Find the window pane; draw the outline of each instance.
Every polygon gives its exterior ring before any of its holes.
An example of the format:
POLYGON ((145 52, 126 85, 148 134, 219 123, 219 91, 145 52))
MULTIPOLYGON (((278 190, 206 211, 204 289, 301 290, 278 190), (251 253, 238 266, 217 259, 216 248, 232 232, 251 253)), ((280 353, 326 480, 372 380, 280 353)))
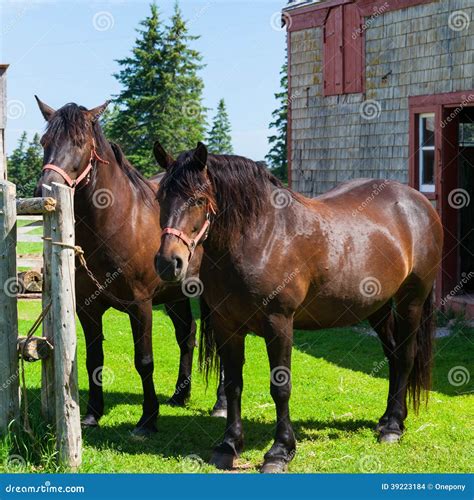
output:
POLYGON ((460 147, 474 147, 474 123, 460 123, 460 147))
POLYGON ((434 116, 427 117, 421 117, 421 146, 434 146, 434 116))
POLYGON ((422 175, 421 184, 430 185, 434 185, 434 162, 435 150, 422 150, 422 170, 421 168, 422 175))

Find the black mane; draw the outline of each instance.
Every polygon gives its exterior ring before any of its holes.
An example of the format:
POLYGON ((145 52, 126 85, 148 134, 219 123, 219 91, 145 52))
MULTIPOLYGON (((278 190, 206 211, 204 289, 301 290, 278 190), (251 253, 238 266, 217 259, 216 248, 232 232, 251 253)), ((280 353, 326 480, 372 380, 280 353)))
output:
POLYGON ((233 239, 234 233, 241 234, 249 225, 260 217, 269 204, 274 192, 286 191, 285 195, 292 199, 299 196, 287 188, 260 162, 258 163, 244 157, 231 155, 208 155, 207 169, 201 170, 194 162, 193 151, 189 151, 180 155, 174 163, 168 170, 160 185, 160 193, 173 193, 187 198, 196 197, 197 193, 206 198, 218 210, 214 223, 219 226, 217 233, 220 235, 218 239, 219 244, 228 244, 233 239))

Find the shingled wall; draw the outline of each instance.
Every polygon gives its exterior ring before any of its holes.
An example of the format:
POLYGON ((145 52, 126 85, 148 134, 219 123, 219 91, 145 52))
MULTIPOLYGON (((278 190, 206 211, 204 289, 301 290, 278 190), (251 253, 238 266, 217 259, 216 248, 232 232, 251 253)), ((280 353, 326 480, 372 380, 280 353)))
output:
POLYGON ((365 33, 365 50, 366 64, 365 93, 323 97, 323 28, 314 28, 291 32, 290 97, 292 112, 291 145, 292 187, 303 194, 311 196, 324 192, 345 180, 358 177, 388 178, 408 182, 408 156, 409 126, 408 97, 420 95, 474 90, 474 9, 472 0, 441 0, 371 17, 365 33), (461 9, 471 20, 469 27, 461 31, 451 29, 448 23, 451 13, 461 9))

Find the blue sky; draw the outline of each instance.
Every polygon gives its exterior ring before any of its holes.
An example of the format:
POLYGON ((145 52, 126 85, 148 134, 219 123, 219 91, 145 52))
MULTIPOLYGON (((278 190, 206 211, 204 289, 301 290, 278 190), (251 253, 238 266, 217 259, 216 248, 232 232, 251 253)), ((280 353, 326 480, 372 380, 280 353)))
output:
MULTIPOLYGON (((44 123, 33 97, 35 93, 52 107, 59 107, 68 102, 75 102, 92 108, 119 91, 119 84, 112 75, 119 68, 114 60, 128 55, 136 37, 135 27, 149 12, 149 0, 112 0, 106 1, 84 0, 0 0, 1 30, 0 63, 10 63, 7 77, 8 95, 7 151, 12 151, 22 130, 27 130, 30 134, 44 129, 44 123)), ((232 125, 233 144, 236 153, 261 161, 268 150, 268 125, 276 103, 273 94, 279 90, 279 71, 284 60, 285 31, 278 29, 278 13, 285 4, 284 0, 227 1, 223 0, 181 0, 180 5, 192 33, 202 37, 193 44, 201 53, 207 66, 200 72, 205 83, 204 104, 213 109, 222 96, 226 101, 232 125)), ((163 19, 167 20, 173 8, 173 0, 157 0, 163 19)))

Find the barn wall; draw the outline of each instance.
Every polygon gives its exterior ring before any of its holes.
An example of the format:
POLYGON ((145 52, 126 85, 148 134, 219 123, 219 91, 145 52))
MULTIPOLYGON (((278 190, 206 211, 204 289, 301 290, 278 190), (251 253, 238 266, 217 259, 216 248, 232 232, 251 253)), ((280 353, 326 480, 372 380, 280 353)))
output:
POLYGON ((366 70, 365 93, 323 97, 323 33, 320 27, 290 32, 291 117, 291 153, 292 187, 306 195, 312 196, 326 191, 344 180, 359 177, 389 178, 408 183, 408 157, 409 125, 408 100, 409 96, 474 90, 474 25, 472 0, 446 0, 389 12, 370 19, 370 26, 365 30, 366 70), (454 10, 462 10, 470 15, 471 23, 468 29, 457 31, 450 29, 447 21, 454 10), (392 71, 384 83, 381 77, 392 71), (373 119, 363 118, 364 112, 368 117, 376 115, 373 119))

